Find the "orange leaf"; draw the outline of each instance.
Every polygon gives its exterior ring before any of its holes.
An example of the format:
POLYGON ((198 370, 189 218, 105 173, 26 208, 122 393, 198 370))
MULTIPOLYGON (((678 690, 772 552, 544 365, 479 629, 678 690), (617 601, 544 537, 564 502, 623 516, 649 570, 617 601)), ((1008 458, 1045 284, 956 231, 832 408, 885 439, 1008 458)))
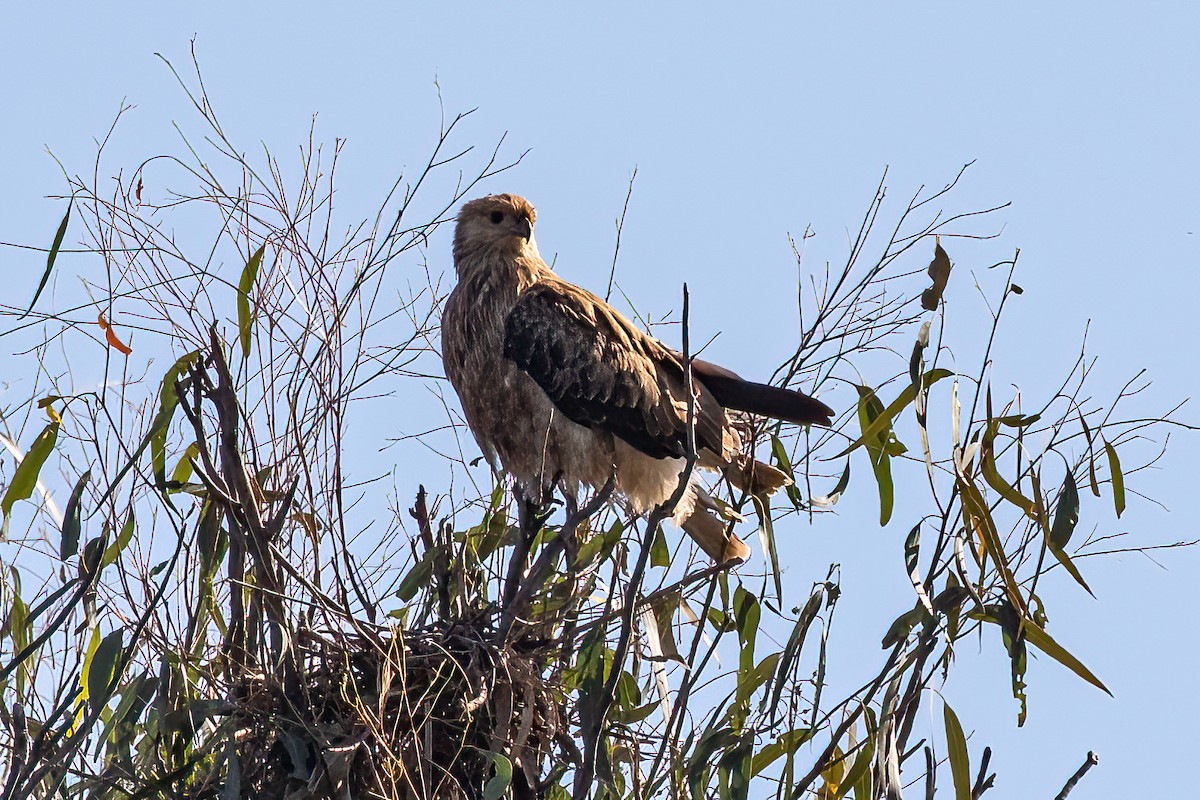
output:
POLYGON ((105 333, 107 343, 114 349, 126 356, 130 355, 132 351, 130 347, 121 342, 117 336, 111 325, 106 319, 102 311, 98 317, 98 324, 105 333))

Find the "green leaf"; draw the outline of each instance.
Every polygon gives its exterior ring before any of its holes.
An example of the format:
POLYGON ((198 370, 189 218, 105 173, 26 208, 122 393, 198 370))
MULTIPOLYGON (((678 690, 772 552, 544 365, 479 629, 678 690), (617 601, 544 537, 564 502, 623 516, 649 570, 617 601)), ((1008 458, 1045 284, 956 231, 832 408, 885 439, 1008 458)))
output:
MULTIPOLYGON (((891 428, 882 428, 875 433, 873 438, 866 441, 866 448, 877 484, 880 501, 880 523, 883 527, 890 520, 894 502, 894 487, 891 475, 889 443, 891 439, 891 428)), ((881 402, 873 390, 864 386, 858 386, 859 399, 858 414, 861 428, 865 431, 872 430, 885 412, 881 402)))
POLYGON ((1098 498, 1102 496, 1097 479, 1095 470, 1093 441, 1090 430, 1080 410, 1077 415, 1088 446, 1088 466, 1089 486, 1094 496, 1098 498))
POLYGON ((597 559, 607 557, 619 542, 624 529, 623 523, 617 519, 606 533, 595 533, 583 543, 578 552, 576 562, 576 568, 580 571, 597 559))
POLYGON ((28 612, 27 622, 31 625, 42 614, 50 608, 68 592, 78 584, 79 578, 71 578, 53 592, 41 600, 28 612))
POLYGON ((924 361, 923 354, 928 344, 929 337, 930 321, 924 322, 914 343, 914 346, 910 356, 909 369, 909 373, 911 382, 916 383, 920 380, 921 371, 924 361))
POLYGON ((733 622, 724 612, 714 607, 709 607, 706 616, 709 622, 716 630, 724 633, 733 630, 733 622))
POLYGON ((918 567, 919 545, 919 540, 921 525, 919 522, 910 532, 906 538, 904 546, 904 556, 906 569, 911 576, 916 575, 918 567))
POLYGON ((265 243, 260 248, 252 254, 245 266, 240 277, 237 301, 237 307, 239 336, 244 358, 249 356, 251 341, 251 333, 253 318, 249 295, 254 286, 257 274, 262 262, 266 244, 265 243))
POLYGON ((586 636, 578 653, 573 671, 575 684, 567 684, 580 691, 581 699, 580 706, 586 706, 589 713, 594 713, 598 695, 606 681, 613 653, 605 647, 604 639, 598 627, 586 636))
POLYGON ((84 547, 78 570, 80 578, 84 578, 98 574, 102 561, 104 542, 104 538, 94 538, 87 541, 84 547))
POLYGON ((193 475, 194 469, 194 461, 199 458, 199 447, 196 442, 191 442, 187 447, 177 463, 172 473, 170 481, 172 485, 181 485, 187 483, 193 475))
POLYGON ((1074 475, 1069 468, 1064 480, 1051 529, 1050 540, 1057 548, 1065 548, 1069 542, 1078 521, 1080 502, 1074 475))
POLYGON ((718 789, 722 800, 747 800, 750 780, 749 772, 752 768, 753 741, 746 737, 742 737, 734 744, 726 749, 718 762, 720 781, 718 789))
POLYGON ((91 472, 89 468, 78 480, 71 494, 65 509, 60 544, 60 559, 65 561, 77 553, 81 529, 81 520, 80 505, 82 494, 91 476, 91 472))
POLYGON ((1121 516, 1126 506, 1124 480, 1120 462, 1116 450, 1108 441, 1104 439, 1104 446, 1107 454, 1113 489, 1114 504, 1117 517, 1121 516))
POLYGON ((848 459, 842 475, 834 488, 832 494, 841 494, 847 489, 850 478, 850 461, 848 459))
POLYGON ((775 590, 775 597, 782 598, 782 581, 780 564, 769 500, 759 495, 753 495, 752 500, 759 523, 757 532, 761 543, 768 559, 775 590))
POLYGON ((156 482, 165 491, 166 480, 165 469, 166 456, 165 452, 166 436, 179 399, 176 384, 183 372, 199 359, 200 353, 197 349, 182 356, 166 371, 160 387, 160 405, 146 438, 140 447, 135 457, 139 457, 146 446, 150 445, 152 467, 156 482))
POLYGON ((66 233, 73 204, 73 196, 68 204, 68 208, 57 230, 47 257, 46 268, 28 308, 18 319, 22 319, 31 312, 47 284, 66 233))
MULTIPOLYGON (((863 430, 861 436, 845 449, 833 457, 837 458, 847 455, 856 449, 863 446, 886 430, 890 430, 893 421, 905 407, 912 403, 915 398, 919 386, 909 383, 893 402, 863 430)), ((921 387, 927 388, 945 378, 953 376, 954 372, 943 368, 936 368, 926 372, 922 378, 921 387)))
POLYGON ((866 800, 871 797, 870 782, 875 753, 874 737, 869 737, 863 742, 862 746, 851 767, 845 774, 838 790, 842 797, 850 791, 854 791, 856 800, 866 800))
POLYGON ((947 572, 945 589, 934 598, 933 603, 936 609, 945 615, 946 621, 946 633, 948 645, 949 655, 953 655, 953 644, 958 637, 963 603, 970 594, 967 589, 963 588, 953 572, 947 572))
POLYGON ((511 761, 501 753, 491 752, 490 755, 495 775, 489 780, 484 789, 484 800, 498 800, 507 792, 512 780, 513 769, 511 761))
POLYGON ((652 538, 651 547, 650 562, 653 567, 668 567, 671 562, 669 548, 668 550, 665 535, 660 525, 652 538))
POLYGON ((61 423, 53 420, 43 430, 30 447, 13 473, 10 483, 0 503, 0 509, 3 515, 3 526, 0 530, 0 540, 6 534, 12 507, 18 501, 28 499, 32 494, 37 483, 40 472, 49 455, 53 450, 61 423))
POLYGON ((879 460, 873 463, 874 472, 880 497, 880 526, 886 526, 890 520, 894 505, 894 487, 890 467, 890 459, 883 455, 879 460))
POLYGON ((1047 540, 1047 548, 1056 559, 1081 586, 1083 588, 1095 598, 1094 594, 1073 561, 1065 551, 1057 546, 1051 541, 1047 540))
POLYGON ((421 559, 412 567, 395 592, 395 596, 406 603, 411 601, 420 589, 427 584, 432 575, 433 566, 437 555, 440 551, 440 547, 436 547, 423 554, 421 559))
POLYGON ((1044 496, 1042 492, 1042 480, 1039 479, 1037 470, 1032 471, 1029 478, 1033 483, 1033 495, 1038 499, 1037 510, 1037 521, 1045 540, 1045 547, 1080 586, 1090 595, 1096 596, 1067 553, 1055 540, 1055 531, 1065 539, 1070 539, 1070 530, 1066 530, 1067 524, 1073 530, 1079 518, 1079 493, 1075 488, 1075 477, 1068 468, 1066 481, 1070 483, 1069 487, 1064 483, 1062 490, 1058 496, 1058 505, 1055 514, 1054 526, 1050 524, 1049 518, 1046 514, 1044 496))
POLYGON ((127 752, 119 749, 122 744, 127 744, 132 738, 134 724, 152 697, 159 684, 158 680, 144 672, 121 687, 121 699, 106 723, 100 738, 109 742, 110 746, 108 751, 110 756, 119 752, 123 758, 127 757, 127 752))
POLYGON ((841 476, 832 491, 823 497, 815 497, 811 500, 816 504, 824 506, 832 506, 838 501, 847 488, 850 478, 851 471, 850 460, 847 459, 846 465, 841 476))
POLYGON ((710 795, 704 790, 709 777, 714 754, 736 744, 738 740, 738 735, 727 726, 717 729, 707 729, 694 747, 685 772, 692 797, 706 797, 710 795))
POLYGON ((889 627, 882 640, 881 645, 883 649, 889 649, 899 642, 905 640, 917 624, 922 624, 932 616, 922 604, 918 603, 911 609, 898 616, 889 627))
POLYGON ((504 503, 504 482, 497 482, 492 491, 488 507, 479 525, 474 526, 467 531, 467 540, 471 545, 479 559, 485 559, 508 541, 514 540, 511 535, 515 531, 509 526, 504 503))
POLYGON ((776 741, 764 747, 752 757, 751 777, 756 776, 782 756, 789 753, 793 754, 806 742, 812 737, 812 730, 808 728, 800 728, 787 731, 780 735, 776 741))
POLYGON ((214 502, 207 500, 202 503, 199 521, 196 525, 196 538, 195 542, 200 570, 200 580, 208 583, 211 591, 211 579, 220 561, 228 549, 228 534, 220 524, 222 516, 214 502))
POLYGON ((951 767, 956 800, 972 800, 969 757, 966 742, 962 727, 955 713, 948 703, 943 699, 945 733, 949 760, 951 767))
POLYGON ((824 770, 821 771, 820 775, 825 785, 821 794, 828 796, 836 797, 842 783, 846 771, 845 760, 845 755, 840 747, 835 746, 832 752, 832 756, 824 770))
MULTIPOLYGON (((1005 645, 1013 660, 1014 697, 1025 703, 1023 677, 1025 670, 1025 659, 1024 646, 1027 641, 1089 683, 1112 696, 1111 692, 1090 670, 1058 643, 1039 625, 1031 619, 1019 620, 1010 605, 993 606, 989 605, 986 613, 975 611, 968 613, 968 617, 998 625, 1002 631, 1005 645)), ((1018 723, 1023 722, 1024 714, 1023 709, 1018 723)))
POLYGON ((627 671, 622 671, 618 677, 614 693, 614 702, 618 707, 635 708, 641 705, 642 701, 641 691, 634 676, 627 671))
POLYGON ((90 673, 90 668, 102 639, 99 628, 91 627, 88 642, 84 649, 79 673, 80 697, 85 700, 89 697, 90 673))
MULTIPOLYGON (((32 633, 32 622, 28 607, 21 598, 19 592, 19 587, 15 587, 12 603, 7 622, 7 627, 12 640, 14 654, 23 652, 30 644, 33 638, 32 633)), ((16 685, 18 697, 24 697, 30 674, 33 657, 32 652, 17 665, 17 678, 16 685)), ((11 663, 5 667, 5 673, 11 672, 11 663)))
POLYGON ((681 599, 679 593, 669 593, 654 602, 646 617, 647 634, 649 638, 648 645, 655 657, 684 663, 675 640, 673 624, 681 599))
POLYGON ((128 545, 132 538, 134 531, 134 518, 132 510, 130 510, 120 532, 115 540, 107 545, 102 555, 100 567, 103 568, 116 562, 120 555, 128 545))
POLYGON ((993 421, 1005 426, 1020 429, 1027 428, 1040 420, 1042 414, 1023 415, 1025 414, 1014 414, 995 418, 993 421))
POLYGON ((627 709, 618 708, 616 716, 623 724, 630 725, 644 720, 650 716, 655 710, 662 707, 660 699, 653 699, 643 705, 627 709))
MULTIPOLYGON (((986 482, 1006 500, 1017 507, 1031 519, 1037 519, 1036 508, 1034 502, 1022 494, 1015 488, 1002 478, 995 464, 994 441, 991 435, 985 434, 981 447, 981 457, 980 462, 981 472, 986 482)), ((989 426, 989 432, 993 427, 989 426)))
POLYGON ((759 664, 748 670, 739 670, 738 677, 738 695, 743 698, 749 699, 776 671, 777 666, 783 654, 781 651, 766 655, 759 664))
POLYGON ((981 536, 986 551, 996 565, 1002 579, 1008 599, 1021 616, 1027 616, 1027 606, 1021 594, 1019 586, 1009 564, 993 518, 986 502, 977 486, 968 478, 960 472, 957 481, 962 499, 963 509, 969 523, 968 530, 973 530, 981 536))
POLYGON ((83 667, 88 677, 88 699, 94 711, 107 702, 117 674, 118 663, 122 655, 124 646, 122 632, 118 629, 106 635, 95 650, 89 663, 84 663, 83 667))
POLYGON ((1053 639, 1047 632, 1031 620, 1025 620, 1024 625, 1024 634, 1027 641, 1089 683, 1112 696, 1112 692, 1092 672, 1070 653, 1053 639))
POLYGON ((1012 694, 1019 704, 1017 722, 1018 727, 1023 726, 1027 716, 1028 702, 1026 676, 1028 660, 1025 634, 1026 628, 1022 628, 1020 618, 1010 602, 1004 602, 998 609, 999 617, 997 621, 1001 629, 1003 643, 1010 658, 1010 666, 1012 694))
POLYGON ((779 469, 787 474, 788 477, 794 479, 794 471, 785 447, 777 435, 771 434, 771 447, 773 456, 779 469))
POLYGON ((824 585, 820 584, 815 588, 801 611, 785 646, 776 673, 773 690, 770 695, 772 709, 779 709, 783 688, 788 684, 788 674, 794 661, 799 655, 808 631, 819 613, 824 593, 824 585))
POLYGON ((738 637, 741 645, 737 678, 735 713, 733 717, 734 729, 739 732, 748 711, 750 697, 756 687, 753 685, 755 668, 754 653, 761 613, 761 607, 756 597, 739 585, 735 590, 733 602, 738 637))
POLYGON ((753 668, 753 653, 761 615, 761 608, 756 597, 739 585, 735 590, 733 603, 735 615, 735 625, 742 650, 741 666, 746 669, 753 668))
POLYGON ((921 524, 919 521, 910 532, 906 538, 904 546, 904 552, 905 564, 910 582, 922 606, 931 614, 933 613, 933 606, 925 587, 919 571, 919 543, 921 524))
POLYGON ((770 434, 772 454, 775 465, 791 479, 784 488, 786 494, 796 510, 800 510, 804 507, 802 497, 795 483, 794 469, 784 445, 777 435, 770 434))
POLYGON ((191 734, 206 721, 215 717, 227 716, 235 711, 235 706, 226 699, 198 698, 187 703, 184 707, 173 710, 162 716, 160 723, 160 730, 184 734, 190 738, 191 734))
MULTIPOLYGON (((1069 540, 1078 520, 1079 498, 1074 476, 1069 468, 1059 498, 1052 526, 1047 526, 1044 512, 1038 515, 1045 538, 1046 547, 1056 559, 1082 588, 1094 597, 1094 594, 1078 569, 1063 548, 1069 540)), ((1035 489, 1040 498, 1041 492, 1035 472, 1033 476, 1035 489)))

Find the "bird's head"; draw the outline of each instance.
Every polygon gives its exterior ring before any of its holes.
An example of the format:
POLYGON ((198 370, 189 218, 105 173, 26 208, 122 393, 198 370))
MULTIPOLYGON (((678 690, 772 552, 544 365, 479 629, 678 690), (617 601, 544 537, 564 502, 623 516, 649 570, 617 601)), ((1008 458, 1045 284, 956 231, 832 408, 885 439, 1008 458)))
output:
POLYGON ((454 240, 455 257, 471 252, 475 253, 492 252, 513 256, 529 253, 536 254, 533 231, 536 214, 534 207, 524 198, 510 194, 497 194, 475 199, 463 205, 457 217, 454 240))

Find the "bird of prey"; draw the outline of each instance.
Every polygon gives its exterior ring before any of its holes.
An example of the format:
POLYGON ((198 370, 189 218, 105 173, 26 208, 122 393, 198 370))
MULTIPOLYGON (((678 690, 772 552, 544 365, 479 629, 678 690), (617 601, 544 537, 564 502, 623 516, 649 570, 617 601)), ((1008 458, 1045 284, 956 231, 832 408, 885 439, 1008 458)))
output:
MULTIPOLYGON (((474 436, 494 468, 503 467, 515 478, 526 498, 542 498, 557 483, 574 492, 581 485, 603 487, 612 477, 634 513, 642 513, 669 499, 677 491, 688 453, 687 373, 682 355, 636 327, 605 300, 560 278, 540 257, 534 238, 535 209, 527 200, 513 194, 489 195, 464 204, 457 217, 452 251, 458 280, 444 307, 441 323, 444 366, 474 436)), ((799 424, 829 424, 833 411, 820 401, 798 392, 748 381, 714 364, 692 360, 694 437, 698 467, 723 472, 734 486, 753 492, 772 492, 789 483, 788 476, 743 451, 748 413, 799 424)), ((674 510, 674 520, 717 562, 748 558, 750 550, 713 511, 717 507, 694 478, 674 510)))

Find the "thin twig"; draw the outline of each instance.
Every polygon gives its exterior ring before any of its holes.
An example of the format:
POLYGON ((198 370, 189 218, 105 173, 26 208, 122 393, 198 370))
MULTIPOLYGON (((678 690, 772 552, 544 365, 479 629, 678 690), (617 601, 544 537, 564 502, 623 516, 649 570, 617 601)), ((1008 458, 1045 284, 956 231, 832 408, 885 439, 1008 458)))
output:
POLYGON ((1089 751, 1083 763, 1077 770, 1068 780, 1061 791, 1054 800, 1065 800, 1078 783, 1090 769, 1098 763, 1098 755, 1093 751, 1089 751))
POLYGON ((997 774, 988 772, 992 751, 990 746, 985 746, 981 756, 981 759, 976 779, 971 790, 971 796, 972 800, 977 800, 989 789, 992 787, 997 774))

